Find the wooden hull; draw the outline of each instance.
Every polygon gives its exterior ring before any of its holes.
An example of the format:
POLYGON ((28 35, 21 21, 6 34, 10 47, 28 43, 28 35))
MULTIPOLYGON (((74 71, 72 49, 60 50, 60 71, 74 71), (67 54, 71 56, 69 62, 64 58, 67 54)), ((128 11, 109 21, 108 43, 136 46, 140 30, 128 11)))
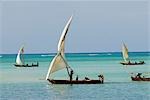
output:
POLYGON ((55 84, 103 84, 103 81, 97 80, 71 80, 73 81, 67 80, 53 80, 47 79, 50 83, 55 84))
POLYGON ((25 64, 27 65, 20 65, 14 64, 14 66, 19 67, 38 67, 38 64, 31 65, 25 64))
POLYGON ((125 65, 142 65, 146 63, 143 61, 137 63, 136 62, 132 63, 133 62, 120 62, 120 64, 125 65))
POLYGON ((131 77, 132 81, 150 81, 150 78, 143 78, 135 77, 131 77))

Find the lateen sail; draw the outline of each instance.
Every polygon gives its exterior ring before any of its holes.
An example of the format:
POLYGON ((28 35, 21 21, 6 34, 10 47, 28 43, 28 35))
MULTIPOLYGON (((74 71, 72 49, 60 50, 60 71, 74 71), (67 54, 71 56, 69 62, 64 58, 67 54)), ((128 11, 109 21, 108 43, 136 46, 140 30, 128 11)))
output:
POLYGON ((24 51, 24 47, 21 47, 18 53, 16 60, 16 64, 19 65, 23 65, 24 63, 22 58, 21 60, 21 53, 22 55, 24 51))
POLYGON ((128 54, 128 50, 127 46, 123 43, 122 52, 123 58, 126 63, 129 58, 128 54))
POLYGON ((64 29, 60 38, 58 45, 58 50, 57 54, 53 59, 49 67, 48 74, 47 72, 46 80, 49 78, 50 74, 54 72, 62 69, 68 67, 67 60, 66 62, 64 51, 65 41, 66 35, 67 33, 72 20, 72 16, 71 16, 64 29))

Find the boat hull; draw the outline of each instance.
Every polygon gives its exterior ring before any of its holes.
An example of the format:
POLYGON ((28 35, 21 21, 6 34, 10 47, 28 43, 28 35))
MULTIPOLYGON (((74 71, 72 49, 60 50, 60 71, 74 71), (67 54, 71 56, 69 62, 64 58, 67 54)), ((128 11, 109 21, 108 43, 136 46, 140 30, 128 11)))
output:
POLYGON ((150 78, 145 78, 135 77, 131 77, 132 81, 150 81, 150 78))
POLYGON ((103 84, 103 81, 97 80, 71 80, 73 81, 67 80, 53 80, 47 79, 50 83, 55 84, 103 84))
POLYGON ((142 65, 146 63, 143 61, 137 63, 136 62, 132 63, 133 62, 120 62, 120 64, 125 65, 142 65))
POLYGON ((22 65, 14 64, 14 66, 19 67, 38 67, 38 64, 34 64, 33 66, 33 64, 31 65, 25 64, 27 65, 22 65))

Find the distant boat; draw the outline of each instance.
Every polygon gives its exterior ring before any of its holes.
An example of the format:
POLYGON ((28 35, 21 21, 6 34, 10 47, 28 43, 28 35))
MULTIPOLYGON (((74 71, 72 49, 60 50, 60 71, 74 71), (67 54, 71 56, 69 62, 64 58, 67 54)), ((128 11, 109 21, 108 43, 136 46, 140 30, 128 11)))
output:
POLYGON ((39 63, 37 61, 37 64, 33 64, 33 62, 31 65, 27 64, 25 64, 24 59, 23 55, 24 57, 23 52, 24 54, 24 47, 22 46, 19 50, 19 51, 16 58, 16 64, 15 62, 14 66, 19 67, 38 67, 39 63))
POLYGON ((131 76, 132 81, 150 81, 150 78, 145 78, 133 77, 131 76))
POLYGON ((141 77, 142 73, 139 73, 135 76, 131 76, 132 81, 150 81, 150 78, 146 77, 142 77, 142 75, 141 77))
POLYGON ((72 80, 73 71, 72 69, 67 62, 66 58, 65 57, 64 49, 65 45, 65 39, 70 25, 72 20, 72 16, 71 16, 64 29, 60 38, 58 45, 58 51, 56 55, 53 59, 51 63, 50 64, 46 78, 46 81, 47 79, 50 83, 55 84, 99 84, 103 83, 103 80, 88 80, 90 79, 84 80, 78 80, 78 78, 75 79, 77 80, 72 80), (64 68, 65 68, 66 68, 68 75, 70 78, 70 80, 58 80, 50 79, 50 75, 55 72, 64 68))
POLYGON ((128 51, 128 50, 127 46, 123 43, 122 50, 122 54, 124 61, 122 62, 120 62, 120 64, 125 65, 141 65, 146 63, 143 61, 135 62, 131 62, 129 58, 128 51))

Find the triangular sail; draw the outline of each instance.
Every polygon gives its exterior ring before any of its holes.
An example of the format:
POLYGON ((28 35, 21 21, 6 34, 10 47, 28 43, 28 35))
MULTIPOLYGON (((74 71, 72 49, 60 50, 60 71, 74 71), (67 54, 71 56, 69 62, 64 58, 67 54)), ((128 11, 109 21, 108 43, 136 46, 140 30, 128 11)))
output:
POLYGON ((24 52, 24 47, 21 47, 18 53, 16 60, 16 64, 19 65, 23 65, 24 63, 23 58, 21 58, 21 56, 24 52))
POLYGON ((55 72, 64 68, 68 67, 67 61, 65 59, 64 49, 65 43, 65 38, 67 33, 72 20, 72 16, 71 16, 64 29, 60 38, 58 45, 58 50, 57 54, 53 59, 49 67, 48 74, 47 72, 46 81, 48 79, 51 73, 55 72))
POLYGON ((72 20, 72 16, 71 16, 64 29, 61 36, 59 41, 58 44, 58 52, 61 52, 62 56, 64 53, 65 41, 66 35, 68 31, 72 20))
POLYGON ((128 49, 126 45, 123 43, 122 52, 123 58, 126 63, 129 59, 128 53, 128 49))

